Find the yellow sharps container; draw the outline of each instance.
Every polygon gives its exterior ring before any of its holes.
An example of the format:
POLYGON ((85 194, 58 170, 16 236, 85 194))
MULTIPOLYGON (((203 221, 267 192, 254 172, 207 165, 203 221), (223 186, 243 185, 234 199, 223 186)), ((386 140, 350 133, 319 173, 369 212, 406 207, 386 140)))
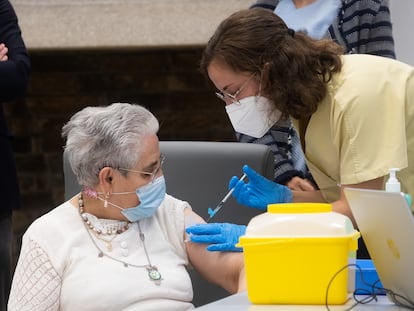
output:
POLYGON ((346 266, 355 262, 358 243, 359 233, 353 226, 349 218, 341 214, 333 212, 330 204, 312 203, 269 204, 267 212, 252 218, 247 227, 245 235, 240 238, 238 246, 243 248, 245 263, 248 298, 254 304, 341 304, 346 302, 350 293, 354 288, 354 279, 355 269, 346 266))

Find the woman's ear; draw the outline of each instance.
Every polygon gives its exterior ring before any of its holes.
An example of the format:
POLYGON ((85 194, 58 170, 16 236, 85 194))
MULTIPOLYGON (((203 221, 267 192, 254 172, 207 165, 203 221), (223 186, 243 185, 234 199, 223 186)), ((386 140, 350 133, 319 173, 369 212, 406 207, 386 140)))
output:
POLYGON ((105 167, 101 169, 99 173, 99 183, 105 187, 111 186, 113 178, 113 169, 110 167, 105 167))

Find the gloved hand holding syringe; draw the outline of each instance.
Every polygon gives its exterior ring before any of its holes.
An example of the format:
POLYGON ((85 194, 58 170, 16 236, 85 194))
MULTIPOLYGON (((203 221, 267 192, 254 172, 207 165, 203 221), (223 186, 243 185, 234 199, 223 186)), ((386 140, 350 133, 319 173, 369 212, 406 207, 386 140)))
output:
MULTIPOLYGON (((208 223, 216 214, 223 206, 234 191, 234 187, 230 189, 230 190, 217 206, 215 209, 213 209, 209 207, 208 210, 209 218, 205 221, 208 223)), ((243 175, 240 179, 240 180, 244 180, 244 178, 248 175, 244 174, 243 175)))
MULTIPOLYGON (((289 188, 264 177, 245 164, 242 169, 245 174, 240 179, 236 176, 232 177, 229 183, 229 187, 230 191, 218 205, 214 210, 209 208, 209 217, 207 222, 220 210, 223 205, 232 193, 240 205, 248 206, 266 212, 268 204, 283 203, 291 203, 293 198, 292 192, 289 188), (249 180, 247 183, 242 180, 247 176, 249 180)), ((207 250, 212 251, 242 251, 242 249, 236 246, 240 236, 244 235, 246 230, 246 225, 241 225, 230 223, 198 223, 194 225, 186 227, 186 232, 189 236, 191 241, 195 243, 208 244, 207 250)))

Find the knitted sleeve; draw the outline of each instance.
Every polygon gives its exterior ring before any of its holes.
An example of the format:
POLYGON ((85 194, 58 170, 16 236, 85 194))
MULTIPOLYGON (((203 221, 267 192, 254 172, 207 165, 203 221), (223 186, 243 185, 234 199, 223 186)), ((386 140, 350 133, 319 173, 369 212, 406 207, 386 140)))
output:
POLYGON ((369 54, 393 58, 396 59, 390 13, 388 0, 368 0, 364 1, 354 0, 344 2, 338 16, 337 25, 331 25, 336 27, 330 28, 331 35, 340 43, 345 46, 347 53, 356 53, 369 54))
POLYGON ((306 174, 307 170, 303 153, 297 154, 292 151, 300 147, 299 139, 293 140, 296 133, 290 121, 285 121, 279 120, 262 138, 256 138, 237 132, 236 131, 236 136, 239 142, 260 144, 269 146, 273 153, 274 157, 274 181, 282 184, 286 184, 292 178, 296 176, 303 178, 306 174))
POLYGON ((23 241, 19 260, 14 275, 12 286, 8 303, 8 311, 54 311, 59 310, 59 301, 61 285, 61 279, 52 265, 48 256, 40 246, 34 240, 27 239, 23 241))

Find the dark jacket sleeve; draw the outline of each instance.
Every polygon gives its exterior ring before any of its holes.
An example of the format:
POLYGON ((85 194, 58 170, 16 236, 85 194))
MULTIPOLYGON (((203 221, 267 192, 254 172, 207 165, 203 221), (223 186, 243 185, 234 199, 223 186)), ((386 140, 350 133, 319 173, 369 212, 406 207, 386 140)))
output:
POLYGON ((0 43, 4 43, 8 49, 8 61, 0 61, 0 102, 7 101, 25 95, 28 88, 30 68, 30 61, 25 44, 22 38, 20 29, 15 11, 8 0, 0 0, 0 43))
POLYGON ((8 49, 8 61, 0 61, 0 159, 0 167, 3 177, 0 181, 0 196, 2 199, 2 204, 0 204, 0 215, 11 215, 12 209, 20 207, 20 193, 12 147, 10 140, 11 135, 8 129, 3 111, 3 102, 11 100, 25 95, 28 88, 30 67, 30 60, 25 45, 21 36, 21 32, 15 12, 13 8, 8 0, 0 0, 0 43, 4 43, 8 49))

